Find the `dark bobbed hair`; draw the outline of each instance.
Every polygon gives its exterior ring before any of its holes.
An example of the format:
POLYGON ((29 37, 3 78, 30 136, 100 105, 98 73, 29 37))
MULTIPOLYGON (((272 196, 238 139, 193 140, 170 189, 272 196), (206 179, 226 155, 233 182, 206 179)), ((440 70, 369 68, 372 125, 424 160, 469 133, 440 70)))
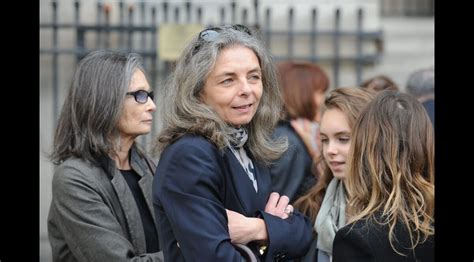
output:
POLYGON ((400 89, 399 88, 393 80, 389 77, 385 75, 377 75, 364 81, 361 85, 362 88, 369 89, 378 92, 385 90, 392 90, 397 91, 400 89))

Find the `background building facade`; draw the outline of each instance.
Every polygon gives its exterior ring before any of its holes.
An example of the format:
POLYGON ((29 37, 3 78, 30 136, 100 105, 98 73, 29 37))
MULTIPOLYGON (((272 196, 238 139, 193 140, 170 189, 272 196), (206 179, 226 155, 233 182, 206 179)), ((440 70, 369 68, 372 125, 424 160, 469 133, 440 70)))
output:
MULTIPOLYGON (((40 261, 51 261, 51 252, 48 241, 46 223, 51 197, 51 184, 54 168, 47 158, 51 148, 55 122, 59 113, 77 61, 87 52, 97 48, 120 49, 142 53, 147 71, 151 73, 151 84, 156 88, 170 71, 172 63, 159 48, 175 36, 162 34, 166 25, 195 25, 202 26, 239 23, 258 28, 276 60, 309 60, 318 63, 330 76, 331 88, 343 86, 356 86, 366 79, 378 74, 383 74, 392 78, 403 90, 409 74, 417 69, 434 66, 434 31, 433 0, 295 0, 291 1, 277 0, 251 0, 229 1, 217 0, 171 1, 153 0, 139 1, 64 0, 58 1, 40 0, 40 178, 40 261)), ((150 148, 152 138, 156 135, 161 125, 157 118, 151 134, 139 140, 146 148, 150 148)))

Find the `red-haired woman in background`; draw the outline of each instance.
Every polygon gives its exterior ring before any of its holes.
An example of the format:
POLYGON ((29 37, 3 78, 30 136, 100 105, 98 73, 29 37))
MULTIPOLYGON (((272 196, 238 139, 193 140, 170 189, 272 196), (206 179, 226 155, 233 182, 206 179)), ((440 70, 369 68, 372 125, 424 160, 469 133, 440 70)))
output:
POLYGON ((329 86, 329 80, 327 75, 318 65, 308 62, 298 62, 286 61, 280 63, 278 66, 280 77, 280 85, 282 90, 284 106, 284 110, 281 118, 273 134, 274 138, 284 137, 288 137, 288 150, 276 161, 272 165, 270 170, 272 178, 273 190, 289 197, 291 203, 307 192, 307 190, 316 183, 318 174, 317 169, 313 164, 313 160, 318 158, 319 154, 319 147, 317 141, 320 117, 320 108, 324 100, 325 94, 329 86))

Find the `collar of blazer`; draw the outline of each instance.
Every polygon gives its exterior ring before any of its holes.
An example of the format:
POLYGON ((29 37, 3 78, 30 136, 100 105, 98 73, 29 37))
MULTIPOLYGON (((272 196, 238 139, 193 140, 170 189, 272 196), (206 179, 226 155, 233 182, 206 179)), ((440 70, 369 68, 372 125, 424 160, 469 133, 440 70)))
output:
MULTIPOLYGON (((138 175, 142 176, 145 174, 142 172, 149 172, 153 176, 155 170, 152 170, 152 167, 147 164, 146 160, 146 156, 139 150, 135 144, 133 144, 130 150, 130 165, 133 169, 138 175)), ((115 161, 107 156, 103 156, 99 161, 99 163, 102 168, 111 179, 115 176, 117 169, 115 161)))

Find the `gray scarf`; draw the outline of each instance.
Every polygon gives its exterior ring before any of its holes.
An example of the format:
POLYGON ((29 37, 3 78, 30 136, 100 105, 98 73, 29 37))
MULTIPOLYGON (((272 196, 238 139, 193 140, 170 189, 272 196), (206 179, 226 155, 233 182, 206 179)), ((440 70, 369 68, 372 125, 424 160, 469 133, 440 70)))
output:
POLYGON ((337 230, 345 225, 346 221, 345 211, 346 205, 346 199, 343 182, 336 178, 333 178, 328 186, 320 209, 315 222, 314 227, 317 233, 317 247, 320 252, 324 252, 326 256, 332 257, 332 251, 333 243, 337 230))
POLYGON ((244 146, 248 138, 247 132, 243 127, 237 128, 239 129, 232 128, 229 135, 233 138, 230 142, 232 143, 229 147, 239 161, 241 165, 251 181, 256 192, 258 192, 257 182, 255 178, 255 170, 252 161, 248 156, 244 148, 244 146))

